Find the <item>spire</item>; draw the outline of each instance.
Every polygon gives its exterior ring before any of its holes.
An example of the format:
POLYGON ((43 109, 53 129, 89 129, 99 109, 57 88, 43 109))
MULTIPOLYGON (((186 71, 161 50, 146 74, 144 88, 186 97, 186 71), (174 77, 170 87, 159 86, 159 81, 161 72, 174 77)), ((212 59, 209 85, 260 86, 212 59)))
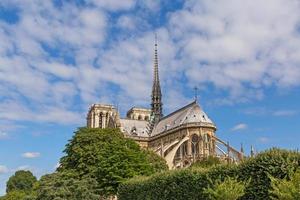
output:
POLYGON ((155 33, 155 40, 154 59, 154 73, 152 90, 152 94, 151 96, 152 100, 151 104, 152 112, 152 116, 155 124, 156 123, 160 120, 160 119, 162 116, 162 97, 159 78, 158 61, 157 40, 157 36, 155 33))

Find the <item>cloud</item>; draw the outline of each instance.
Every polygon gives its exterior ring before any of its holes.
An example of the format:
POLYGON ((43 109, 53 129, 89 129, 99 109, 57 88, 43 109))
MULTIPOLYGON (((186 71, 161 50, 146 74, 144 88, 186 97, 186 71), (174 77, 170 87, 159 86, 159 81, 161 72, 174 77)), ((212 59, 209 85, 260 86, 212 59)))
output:
POLYGON ((263 90, 272 86, 280 88, 300 86, 300 61, 299 57, 300 53, 299 21, 300 15, 297 11, 299 8, 299 2, 295 0, 288 1, 280 0, 269 0, 262 2, 258 0, 249 0, 243 1, 235 0, 223 1, 219 0, 215 1, 206 0, 202 1, 195 1, 191 0, 186 2, 183 9, 170 14, 168 30, 172 31, 172 37, 178 41, 177 48, 181 48, 179 56, 186 67, 185 72, 190 82, 205 83, 212 83, 216 89, 226 90, 229 94, 228 99, 233 102, 242 102, 245 100, 261 99, 264 93, 263 90))
POLYGON ((32 170, 30 166, 28 165, 21 165, 23 166, 19 166, 15 171, 22 170, 32 170))
POLYGON ((0 131, 0 140, 7 139, 9 138, 9 136, 6 132, 0 131))
POLYGON ((0 165, 0 174, 4 174, 10 171, 8 169, 6 166, 3 165, 0 165))
POLYGON ((242 111, 244 113, 248 115, 253 115, 264 116, 269 115, 267 116, 284 117, 288 117, 297 115, 299 112, 296 110, 285 109, 271 110, 264 107, 255 107, 253 108, 249 108, 242 111))
POLYGON ((135 0, 121 0, 123 1, 115 0, 108 0, 110 1, 104 0, 86 0, 87 3, 90 3, 100 8, 102 8, 113 11, 120 10, 127 10, 133 8, 136 2, 135 0))
POLYGON ((258 140, 260 143, 264 143, 264 144, 269 142, 271 140, 267 137, 259 137, 258 140))
MULTIPOLYGON (((164 102, 170 102, 170 105, 165 104, 165 108, 170 111, 180 104, 187 102, 186 91, 197 85, 213 85, 213 90, 222 91, 222 95, 218 96, 212 102, 216 104, 234 104, 264 98, 265 90, 271 87, 283 88, 300 86, 300 52, 299 23, 300 15, 298 11, 299 6, 296 0, 287 1, 281 0, 268 0, 263 2, 256 0, 245 0, 242 4, 239 0, 220 1, 222 0, 185 1, 183 6, 164 15, 161 11, 162 1, 146 1, 142 3, 132 0, 119 1, 84 0, 86 6, 69 1, 57 6, 51 1, 42 4, 35 0, 26 2, 19 0, 3 0, 0 5, 16 7, 18 18, 17 23, 0 22, 0 40, 5 42, 0 44, 0 80, 0 92, 6 95, 0 102, 0 120, 15 121, 31 120, 37 122, 46 122, 66 124, 78 124, 83 122, 89 104, 98 102, 119 104, 123 112, 132 105, 142 106, 149 105, 152 77, 154 32, 158 32, 159 50, 159 63, 164 102), (178 102, 170 97, 180 95, 178 102), (155 21, 158 14, 161 24, 155 21)), ((274 113, 273 115, 287 115, 292 113, 274 113)))
POLYGON ((293 116, 297 114, 298 112, 294 110, 280 110, 273 112, 274 117, 275 116, 279 116, 277 117, 282 116, 293 116))
POLYGON ((22 157, 31 159, 34 158, 40 157, 41 154, 38 152, 26 152, 22 154, 22 157))
POLYGON ((240 131, 244 130, 248 128, 248 125, 244 123, 241 123, 236 125, 232 128, 230 129, 233 131, 240 131))

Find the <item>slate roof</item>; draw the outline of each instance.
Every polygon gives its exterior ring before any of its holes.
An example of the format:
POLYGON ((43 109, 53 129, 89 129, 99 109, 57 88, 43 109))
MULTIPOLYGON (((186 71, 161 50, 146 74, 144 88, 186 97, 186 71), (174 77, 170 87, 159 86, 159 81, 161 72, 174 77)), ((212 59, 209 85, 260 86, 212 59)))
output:
POLYGON ((193 102, 185 106, 166 116, 162 118, 159 122, 154 128, 152 132, 152 136, 160 134, 165 131, 178 127, 185 124, 192 123, 202 122, 210 124, 214 126, 214 124, 212 121, 202 109, 196 101, 193 102))
MULTIPOLYGON (((180 126, 185 124, 192 123, 202 122, 210 125, 215 126, 211 119, 207 115, 201 108, 198 103, 195 101, 191 103, 162 118, 154 127, 152 131, 151 136, 155 136, 156 135, 161 134, 166 131, 180 126)), ((149 122, 145 121, 128 119, 120 119, 121 126, 121 130, 128 135, 133 136, 146 137, 150 137, 148 133, 149 122)))

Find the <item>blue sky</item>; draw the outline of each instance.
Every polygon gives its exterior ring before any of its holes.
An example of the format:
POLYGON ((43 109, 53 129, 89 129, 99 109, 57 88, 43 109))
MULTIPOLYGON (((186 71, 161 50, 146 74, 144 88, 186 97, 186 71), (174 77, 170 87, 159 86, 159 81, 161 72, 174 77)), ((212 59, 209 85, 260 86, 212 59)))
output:
POLYGON ((149 107, 152 77, 154 36, 155 31, 158 36, 160 74, 163 93, 164 113, 166 114, 192 101, 194 94, 193 87, 198 86, 200 103, 203 108, 218 126, 217 136, 238 148, 242 142, 248 153, 251 144, 259 151, 275 146, 292 149, 299 148, 300 118, 300 4, 298 0, 243 0, 214 0, 160 1, 146 0, 142 1, 132 0, 64 0, 43 1, 35 0, 1 0, 0 5, 0 194, 5 193, 5 184, 9 176, 19 169, 30 169, 37 177, 54 171, 66 143, 72 136, 77 127, 84 126, 87 110, 91 104, 100 102, 118 105, 122 115, 132 106, 149 107))

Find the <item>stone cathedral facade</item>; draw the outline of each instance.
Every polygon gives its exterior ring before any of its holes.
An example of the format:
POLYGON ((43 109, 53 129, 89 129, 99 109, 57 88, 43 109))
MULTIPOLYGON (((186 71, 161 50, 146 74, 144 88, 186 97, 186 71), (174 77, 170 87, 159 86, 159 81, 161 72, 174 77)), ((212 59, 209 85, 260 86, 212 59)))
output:
POLYGON ((208 156, 216 156, 231 162, 239 162, 243 157, 243 150, 240 152, 230 146, 228 142, 224 142, 216 136, 216 132, 217 128, 215 124, 208 116, 196 100, 163 117, 162 106, 162 94, 160 84, 158 62, 157 43, 156 41, 154 53, 154 73, 150 109, 146 108, 132 107, 127 113, 126 117, 121 118, 119 113, 113 105, 97 104, 93 104, 90 108, 87 115, 87 126, 91 128, 105 128, 110 127, 119 128, 124 133, 125 137, 132 138, 143 148, 151 149, 165 159, 170 169, 186 167, 190 165, 194 162, 202 159, 208 156))

